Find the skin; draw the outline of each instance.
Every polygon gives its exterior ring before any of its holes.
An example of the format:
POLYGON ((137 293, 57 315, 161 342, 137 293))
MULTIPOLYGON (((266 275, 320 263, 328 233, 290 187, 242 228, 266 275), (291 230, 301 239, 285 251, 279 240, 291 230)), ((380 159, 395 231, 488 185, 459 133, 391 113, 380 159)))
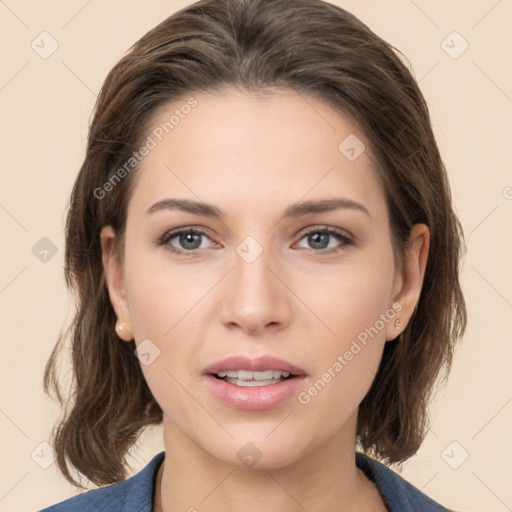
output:
MULTIPOLYGON (((385 194, 370 162, 369 144, 364 134, 326 103, 285 89, 264 98, 232 90, 214 94, 195 94, 199 105, 156 146, 143 161, 129 202, 123 259, 113 250, 114 231, 106 226, 100 234, 110 299, 123 329, 118 333, 125 341, 150 339, 161 353, 150 365, 140 365, 153 395, 163 410, 165 462, 160 469, 154 510, 249 511, 293 511, 297 510, 386 511, 378 490, 354 465, 357 407, 370 388, 386 342, 395 338, 409 321, 419 297, 428 254, 429 232, 425 225, 414 226, 403 270, 394 264, 385 194), (304 369, 309 374, 301 390, 306 390, 326 372, 363 330, 374 324, 395 303, 401 304, 399 331, 392 320, 305 406, 295 396, 277 408, 261 411, 239 410, 220 401, 209 389, 201 372, 206 366, 232 355, 274 355, 304 369), (284 209, 299 202, 341 197, 360 203, 369 212, 345 208, 284 219, 284 209), (221 220, 168 208, 147 214, 149 207, 166 198, 188 199, 213 204, 225 213, 221 220), (207 232, 195 254, 189 254, 177 236, 162 246, 154 242, 175 227, 200 227, 207 232), (339 228, 353 235, 353 243, 346 245, 331 234, 327 250, 314 246, 304 230, 311 226, 321 233, 325 225, 339 228), (337 148, 349 134, 356 134, 367 148, 355 161, 349 161, 337 148), (256 260, 248 264, 235 249, 249 235, 264 249, 256 260), (236 455, 250 441, 262 455, 255 467, 247 468, 236 455), (170 246, 182 250, 183 254, 173 253, 170 246)), ((169 104, 154 117, 155 126, 166 120, 182 103, 169 104)))

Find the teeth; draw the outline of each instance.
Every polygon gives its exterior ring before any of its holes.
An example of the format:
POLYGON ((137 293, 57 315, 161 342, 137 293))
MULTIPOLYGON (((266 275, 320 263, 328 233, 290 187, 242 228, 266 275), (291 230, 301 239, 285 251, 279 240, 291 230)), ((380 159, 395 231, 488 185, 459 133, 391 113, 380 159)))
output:
POLYGON ((238 386, 245 387, 254 387, 267 386, 275 384, 282 382, 280 378, 279 379, 259 380, 244 380, 233 378, 227 377, 225 382, 238 386))
MULTIPOLYGON (((281 378, 285 378, 290 376, 290 372, 285 372, 274 370, 259 371, 233 370, 229 370, 225 371, 220 371, 217 375, 222 378, 226 377, 230 379, 236 379, 240 381, 267 381, 276 380, 281 378)), ((257 384, 245 384, 248 385, 259 385, 257 384)))

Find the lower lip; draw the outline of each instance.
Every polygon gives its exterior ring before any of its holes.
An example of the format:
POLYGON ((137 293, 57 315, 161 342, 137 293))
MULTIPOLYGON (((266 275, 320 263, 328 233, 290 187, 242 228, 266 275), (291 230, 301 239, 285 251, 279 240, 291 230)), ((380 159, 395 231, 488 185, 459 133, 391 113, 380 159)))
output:
POLYGON ((252 410, 263 410, 275 408, 289 400, 296 393, 303 383, 305 376, 299 376, 279 382, 280 383, 265 386, 245 387, 230 384, 211 375, 207 375, 206 378, 209 386, 213 393, 222 401, 231 406, 239 409, 252 410))

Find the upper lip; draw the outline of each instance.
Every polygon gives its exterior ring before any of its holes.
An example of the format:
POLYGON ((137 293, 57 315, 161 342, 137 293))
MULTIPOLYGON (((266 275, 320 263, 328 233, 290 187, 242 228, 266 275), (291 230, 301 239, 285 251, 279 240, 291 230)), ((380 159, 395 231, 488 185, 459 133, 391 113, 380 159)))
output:
POLYGON ((295 376, 307 374, 303 369, 274 356, 264 356, 253 358, 243 355, 237 355, 221 360, 210 365, 204 369, 204 375, 213 375, 218 373, 223 370, 237 370, 256 371, 275 370, 289 373, 295 376))

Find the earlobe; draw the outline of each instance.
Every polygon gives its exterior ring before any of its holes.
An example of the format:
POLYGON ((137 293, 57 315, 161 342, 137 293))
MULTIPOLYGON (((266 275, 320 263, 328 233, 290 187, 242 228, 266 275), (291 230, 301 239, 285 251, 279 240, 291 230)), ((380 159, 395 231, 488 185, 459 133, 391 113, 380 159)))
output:
POLYGON ((106 226, 101 231, 100 238, 102 253, 102 260, 106 283, 108 290, 111 304, 117 316, 117 321, 115 329, 117 335, 124 341, 130 341, 134 338, 131 324, 128 303, 124 285, 124 277, 123 268, 119 258, 115 251, 115 233, 112 227, 106 226))
POLYGON ((131 328, 131 325, 129 321, 122 322, 118 320, 116 323, 116 327, 115 327, 118 337, 125 341, 131 341, 133 338, 133 332, 131 328))
POLYGON ((388 324, 386 331, 386 341, 393 340, 403 332, 413 314, 420 297, 426 268, 428 259, 430 240, 430 232, 428 227, 424 224, 416 224, 411 231, 405 254, 405 259, 402 271, 400 288, 393 299, 393 303, 401 305, 401 309, 397 313, 396 320, 388 324))
POLYGON ((392 305, 388 310, 390 313, 389 315, 392 319, 388 323, 386 329, 386 341, 390 341, 394 340, 402 333, 406 326, 406 323, 404 317, 404 304, 399 301, 395 301, 392 305))

